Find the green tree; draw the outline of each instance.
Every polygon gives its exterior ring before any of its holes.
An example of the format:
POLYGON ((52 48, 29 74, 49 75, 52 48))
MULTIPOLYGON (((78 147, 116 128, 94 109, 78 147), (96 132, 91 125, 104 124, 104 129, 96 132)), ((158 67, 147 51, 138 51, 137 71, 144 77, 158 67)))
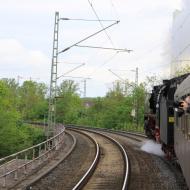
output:
POLYGON ((2 79, 4 80, 0 80, 0 137, 1 135, 0 142, 0 157, 2 157, 10 154, 25 148, 32 145, 36 142, 39 142, 40 138, 42 139, 43 135, 43 132, 39 129, 34 129, 32 133, 28 133, 31 129, 32 128, 28 127, 21 122, 22 118, 20 113, 18 109, 18 102, 19 104, 18 97, 19 99, 18 92, 18 86, 14 80, 12 79, 2 79))
POLYGON ((131 127, 133 123, 133 119, 131 115, 131 112, 134 108, 134 99, 137 99, 138 107, 138 114, 139 126, 143 126, 144 108, 144 100, 146 92, 144 84, 140 84, 137 88, 134 83, 130 83, 127 81, 124 83, 117 81, 116 81, 113 86, 108 92, 105 97, 101 98, 97 98, 91 99, 91 106, 85 109, 84 110, 82 115, 78 120, 79 123, 82 124, 99 127, 105 128, 120 129, 124 129, 129 130, 131 127))
POLYGON ((41 119, 45 116, 43 115, 47 115, 48 106, 46 98, 45 99, 47 92, 47 88, 45 84, 43 83, 39 83, 32 81, 25 81, 19 90, 20 103, 19 108, 20 106, 20 111, 24 120, 32 120, 41 119))
POLYGON ((78 84, 71 80, 66 80, 62 82, 58 88, 57 107, 56 111, 57 115, 57 121, 63 123, 76 123, 81 112, 82 106, 82 102, 77 92, 78 88, 78 84))

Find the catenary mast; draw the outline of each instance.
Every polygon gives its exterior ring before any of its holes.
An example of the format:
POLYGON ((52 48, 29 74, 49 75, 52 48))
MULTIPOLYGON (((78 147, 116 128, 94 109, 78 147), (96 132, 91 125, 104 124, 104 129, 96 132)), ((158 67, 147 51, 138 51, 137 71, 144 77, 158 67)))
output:
POLYGON ((47 138, 51 137, 53 134, 55 129, 56 121, 56 99, 57 81, 57 72, 58 54, 58 46, 59 22, 59 12, 56 12, 55 15, 54 31, 53 38, 53 48, 52 57, 51 72, 50 89, 49 103, 48 120, 48 124, 47 128, 46 133, 47 138))

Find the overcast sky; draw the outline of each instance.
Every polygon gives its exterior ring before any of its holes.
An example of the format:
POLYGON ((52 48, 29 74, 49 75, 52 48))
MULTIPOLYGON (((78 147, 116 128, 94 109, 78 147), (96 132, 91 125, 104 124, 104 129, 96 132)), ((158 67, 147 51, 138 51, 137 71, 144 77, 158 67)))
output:
MULTIPOLYGON (((78 65, 70 63, 84 63, 86 65, 68 75, 78 77, 90 77, 91 79, 87 81, 87 96, 103 96, 113 81, 118 79, 107 69, 110 69, 124 79, 131 81, 135 81, 135 73, 131 71, 138 67, 139 69, 139 80, 142 81, 148 76, 161 73, 165 75, 169 75, 170 53, 170 46, 169 42, 173 10, 181 8, 180 0, 100 0, 90 0, 99 17, 102 19, 121 20, 119 24, 112 27, 107 30, 108 37, 104 32, 80 44, 85 45, 109 47, 133 49, 132 53, 117 53, 114 51, 91 49, 81 48, 74 47, 59 56, 58 76, 60 76, 78 65), (112 43, 108 39, 111 38, 112 43)), ((60 17, 75 18, 96 19, 88 0, 72 0, 68 1, 64 0, 7 0, 0 3, 0 23, 1 27, 0 34, 0 62, 1 68, 0 77, 15 78, 21 76, 20 82, 31 78, 39 82, 43 81, 49 85, 52 50, 54 17, 55 11, 60 11, 60 17)), ((60 21, 59 51, 63 49, 91 34, 101 29, 100 22, 64 21, 60 21)), ((112 22, 104 22, 103 25, 108 26, 112 22)), ((80 84, 82 90, 82 82, 77 80, 80 84)))

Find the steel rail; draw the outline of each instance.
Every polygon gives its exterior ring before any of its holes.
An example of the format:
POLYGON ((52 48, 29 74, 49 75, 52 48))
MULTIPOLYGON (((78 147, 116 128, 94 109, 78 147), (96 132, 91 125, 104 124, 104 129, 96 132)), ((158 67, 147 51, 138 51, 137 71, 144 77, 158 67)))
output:
MULTIPOLYGON (((96 129, 102 131, 115 132, 113 133, 117 132, 119 133, 130 134, 136 136, 147 138, 147 134, 146 136, 145 133, 141 132, 129 131, 118 130, 112 129, 101 128, 88 126, 83 126, 72 124, 68 124, 65 126, 74 126, 86 129, 96 129)), ((44 125, 44 123, 30 123, 33 124, 44 125)))
POLYGON ((127 154, 127 153, 122 145, 117 141, 113 138, 104 134, 100 133, 98 133, 106 137, 117 144, 120 148, 124 157, 125 161, 125 175, 123 183, 122 190, 127 190, 128 186, 129 178, 129 160, 127 154))
POLYGON ((118 135, 129 138, 130 139, 140 142, 141 142, 146 139, 147 139, 147 136, 142 134, 133 133, 129 132, 116 131, 110 130, 101 130, 106 133, 107 131, 107 133, 111 133, 117 135, 118 135), (139 139, 140 138, 142 139, 139 139))
POLYGON ((127 131, 111 130, 112 129, 98 128, 95 127, 91 128, 93 127, 84 126, 72 125, 70 124, 65 127, 69 126, 68 127, 72 126, 70 127, 74 126, 75 127, 84 129, 97 130, 105 132, 109 132, 115 134, 121 135, 122 136, 127 137, 134 140, 141 142, 143 140, 141 140, 137 138, 133 137, 134 136, 142 138, 145 138, 146 140, 147 136, 145 134, 141 133, 131 132, 127 131))
POLYGON ((132 134, 133 136, 133 134, 137 136, 144 137, 146 138, 147 137, 144 133, 131 131, 116 130, 113 129, 101 128, 89 126, 84 126, 72 124, 67 124, 66 127, 69 126, 67 127, 74 126, 80 128, 89 129, 93 129, 97 130, 95 129, 102 131, 108 131, 119 132, 128 134, 132 134))
MULTIPOLYGON (((75 130, 79 131, 79 130, 83 130, 88 132, 97 134, 102 136, 108 139, 118 146, 122 153, 123 157, 125 161, 125 174, 123 182, 122 190, 126 190, 128 189, 129 177, 129 161, 127 153, 122 145, 117 141, 113 138, 107 135, 100 132, 95 131, 91 129, 78 128, 78 129, 75 126, 75 130)), ((68 126, 65 128, 69 128, 69 129, 73 127, 68 127, 68 126)))
MULTIPOLYGON (((90 167, 87 172, 86 172, 78 183, 74 186, 72 190, 77 190, 82 188, 86 183, 88 179, 92 175, 95 168, 98 163, 99 158, 100 154, 100 148, 98 144, 95 139, 94 139, 90 136, 85 133, 82 132, 77 130, 72 129, 69 131, 74 131, 83 135, 84 135, 91 140, 94 144, 96 148, 96 154, 94 159, 90 167)), ((70 150, 65 157, 52 167, 46 172, 45 172, 39 177, 31 182, 26 188, 30 188, 33 185, 39 180, 43 177, 49 173, 55 168, 69 156, 74 148, 75 148, 76 144, 76 139, 72 134, 67 131, 65 131, 65 132, 70 134, 74 140, 74 143, 70 150)))
POLYGON ((88 137, 94 144, 96 148, 96 152, 95 157, 92 163, 87 171, 83 176, 78 182, 72 189, 73 190, 78 190, 82 188, 83 186, 84 188, 84 186, 90 177, 93 173, 98 163, 98 162, 100 155, 100 149, 99 145, 95 139, 85 133, 82 132, 78 130, 69 129, 72 130, 76 132, 80 133, 88 137))

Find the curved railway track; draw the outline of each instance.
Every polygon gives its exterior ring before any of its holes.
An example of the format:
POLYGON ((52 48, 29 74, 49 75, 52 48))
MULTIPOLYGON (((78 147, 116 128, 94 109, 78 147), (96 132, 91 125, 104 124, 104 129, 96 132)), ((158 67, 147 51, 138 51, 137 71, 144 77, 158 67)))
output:
POLYGON ((75 130, 72 129, 68 131, 77 138, 77 142, 76 147, 70 156, 62 162, 57 165, 55 169, 47 173, 42 177, 34 182, 34 183, 29 185, 26 189, 31 189, 35 190, 44 189, 57 189, 55 190, 72 189, 74 190, 79 189, 108 189, 121 190, 127 189, 127 185, 129 172, 128 156, 127 158, 126 152, 120 143, 115 140, 107 135, 98 132, 75 130))
POLYGON ((90 177, 91 173, 91 170, 87 173, 88 172, 90 167, 94 171, 94 167, 93 164, 95 164, 95 166, 98 160, 99 154, 99 148, 96 142, 93 138, 86 134, 81 132, 71 131, 70 131, 75 137, 77 139, 77 143, 75 148, 71 154, 62 162, 57 165, 55 169, 50 172, 49 172, 40 179, 28 187, 34 190, 45 189, 54 190, 54 189, 58 190, 67 189, 71 190, 72 189, 79 189, 85 184, 86 180, 90 177))
POLYGON ((71 128, 79 129, 90 130, 102 132, 106 132, 114 134, 116 134, 127 137, 136 141, 142 142, 143 141, 148 138, 147 137, 144 133, 137 132, 123 131, 121 131, 115 130, 102 128, 88 127, 84 126, 86 127, 82 126, 74 125, 75 126, 71 125, 67 125, 66 128, 70 129, 71 128))
POLYGON ((60 161, 50 170, 46 172, 27 186, 23 186, 19 189, 25 189, 40 190, 44 189, 53 190, 75 190, 79 189, 90 190, 124 190, 126 189, 135 190, 139 189, 144 190, 150 190, 154 189, 159 190, 165 189, 180 190, 184 190, 183 182, 177 182, 178 175, 172 173, 168 166, 164 165, 163 159, 145 152, 140 149, 142 143, 146 140, 146 136, 142 134, 127 133, 115 131, 84 128, 80 128, 75 126, 66 127, 66 131, 76 138, 76 145, 73 149, 72 153, 60 161), (174 181, 168 180, 171 175, 174 181))
POLYGON ((101 154, 95 170, 92 176, 89 180, 84 186, 83 188, 84 190, 99 189, 118 190, 122 189, 123 190, 127 189, 127 185, 129 173, 129 166, 127 154, 126 152, 120 143, 113 138, 100 132, 97 132, 89 130, 85 130, 85 133, 89 134, 94 138, 95 138, 100 147, 100 150, 101 154))
MULTIPOLYGON (((95 132, 100 131, 104 134, 112 137, 118 141, 124 148, 127 151, 130 163, 130 178, 128 182, 128 189, 133 190, 141 189, 142 190, 154 190, 152 189, 160 190, 187 190, 187 187, 184 181, 184 179, 180 171, 174 171, 170 164, 168 167, 167 161, 164 158, 154 155, 148 153, 141 150, 141 147, 147 139, 145 135, 142 134, 124 133, 107 130, 102 130, 90 128, 90 132, 95 130, 95 132)), ((81 130, 85 130, 84 126, 81 130)))

